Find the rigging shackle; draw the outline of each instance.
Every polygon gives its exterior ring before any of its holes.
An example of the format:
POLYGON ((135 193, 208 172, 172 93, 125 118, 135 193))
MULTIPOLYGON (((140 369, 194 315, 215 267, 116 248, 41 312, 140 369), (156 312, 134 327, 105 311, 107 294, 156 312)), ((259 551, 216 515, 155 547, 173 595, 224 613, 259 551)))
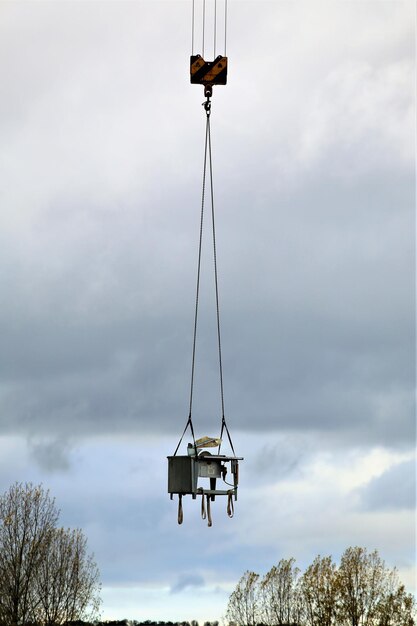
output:
POLYGON ((204 108, 206 112, 207 117, 209 117, 211 112, 211 105, 212 87, 210 86, 205 86, 204 94, 206 98, 206 101, 201 104, 204 108))

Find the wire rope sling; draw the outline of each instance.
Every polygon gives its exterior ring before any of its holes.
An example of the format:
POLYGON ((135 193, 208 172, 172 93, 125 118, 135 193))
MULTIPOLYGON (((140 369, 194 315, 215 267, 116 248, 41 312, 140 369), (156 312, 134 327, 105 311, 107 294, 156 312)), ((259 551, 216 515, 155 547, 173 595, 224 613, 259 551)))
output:
POLYGON ((239 478, 239 461, 244 459, 236 456, 225 416, 219 302, 213 186, 212 152, 210 126, 211 100, 214 85, 225 85, 227 80, 226 38, 227 34, 227 0, 223 0, 223 13, 224 54, 215 56, 218 37, 219 15, 217 0, 213 0, 209 3, 204 0, 192 1, 192 52, 190 60, 190 75, 191 83, 203 85, 205 99, 203 103, 206 119, 203 173, 196 290, 192 354, 190 391, 188 419, 174 454, 168 457, 168 492, 172 501, 174 494, 178 496, 178 523, 183 524, 183 512, 182 497, 189 494, 195 499, 201 495, 201 517, 207 519, 208 527, 212 526, 211 504, 217 496, 226 496, 228 517, 233 517, 239 478), (209 190, 211 215, 212 245, 214 268, 215 298, 217 330, 217 344, 221 406, 220 437, 207 437, 195 438, 192 416, 197 336, 202 258, 202 252, 207 174, 209 178, 209 190), (214 25, 213 50, 215 61, 209 62, 204 60, 207 26, 209 15, 214 25), (195 25, 198 21, 202 25, 201 54, 194 54, 195 36, 195 25), (189 428, 193 443, 188 443, 186 456, 177 454, 185 434, 189 428), (231 455, 221 454, 222 436, 226 433, 231 450, 231 455), (209 452, 206 448, 217 448, 216 454, 209 452), (223 481, 220 489, 217 483, 223 481), (227 475, 230 468, 231 478, 227 475))

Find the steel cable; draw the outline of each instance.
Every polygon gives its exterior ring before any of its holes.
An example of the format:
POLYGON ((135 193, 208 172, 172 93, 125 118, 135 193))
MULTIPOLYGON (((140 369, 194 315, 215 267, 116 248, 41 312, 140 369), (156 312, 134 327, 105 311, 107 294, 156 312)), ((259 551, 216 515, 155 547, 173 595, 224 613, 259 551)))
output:
POLYGON ((195 0, 192 0, 192 43, 191 54, 193 57, 194 53, 194 31, 195 13, 195 0))
POLYGON ((203 15, 202 24, 203 28, 202 37, 202 55, 204 59, 205 40, 205 24, 206 4, 206 0, 203 0, 203 15))
POLYGON ((214 54, 213 59, 217 58, 216 57, 216 46, 217 26, 217 0, 215 0, 214 7, 214 54))
POLYGON ((215 228, 214 197, 213 182, 212 159, 211 143, 210 124, 209 116, 207 117, 208 129, 208 141, 209 159, 210 181, 211 204, 212 226, 213 254, 215 284, 216 308, 217 330, 219 366, 220 386, 221 396, 222 418, 224 418, 224 395, 223 378, 222 357, 221 342, 220 323, 219 300, 218 280, 217 263, 216 237, 215 228))
POLYGON ((193 392, 194 383, 195 363, 196 343, 198 319, 199 295, 200 288, 201 266, 202 245, 205 197, 206 174, 207 166, 207 150, 209 134, 209 116, 207 116, 206 127, 203 170, 202 193, 201 204, 199 237, 198 258, 196 294, 195 302, 194 325, 193 337, 192 358, 191 377, 190 392, 189 411, 190 419, 192 414, 193 392))
POLYGON ((224 36, 224 56, 227 56, 227 46, 226 48, 227 40, 227 18, 228 4, 228 0, 225 0, 225 17, 224 36))
MULTIPOLYGON (((195 369, 199 303, 201 271, 204 217, 207 171, 207 166, 209 169, 212 236, 215 291, 217 334, 217 340, 221 405, 221 423, 220 440, 225 429, 233 453, 235 454, 230 434, 225 419, 223 372, 220 321, 219 291, 218 284, 217 254, 215 220, 213 175, 211 134, 210 123, 211 105, 210 98, 208 96, 207 100, 204 104, 206 115, 206 123, 204 153, 202 187, 200 219, 197 273, 192 350, 191 373, 189 407, 189 416, 183 433, 175 451, 174 457, 178 450, 188 426, 190 426, 195 448, 195 439, 192 418, 195 371, 195 369)), ((218 450, 218 454, 220 451, 220 444, 218 450)))

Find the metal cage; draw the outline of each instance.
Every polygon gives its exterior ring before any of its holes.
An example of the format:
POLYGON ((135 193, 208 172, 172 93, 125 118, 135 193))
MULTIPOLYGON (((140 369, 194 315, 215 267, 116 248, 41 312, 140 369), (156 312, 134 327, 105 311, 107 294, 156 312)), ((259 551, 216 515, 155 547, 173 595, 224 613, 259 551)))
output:
MULTIPOLYGON (((192 454, 182 456, 168 456, 168 492, 172 498, 174 494, 186 495, 191 494, 194 500, 197 495, 208 495, 213 502, 218 495, 233 496, 236 501, 239 476, 239 467, 238 463, 243 457, 220 455, 213 455, 207 452, 203 452, 198 455, 192 454), (217 480, 221 480, 226 484, 226 489, 217 488, 217 480), (204 487, 199 479, 208 479, 210 483, 204 487), (227 467, 230 462, 230 475, 227 467)), ((194 452, 194 448, 189 446, 188 450, 194 452)))

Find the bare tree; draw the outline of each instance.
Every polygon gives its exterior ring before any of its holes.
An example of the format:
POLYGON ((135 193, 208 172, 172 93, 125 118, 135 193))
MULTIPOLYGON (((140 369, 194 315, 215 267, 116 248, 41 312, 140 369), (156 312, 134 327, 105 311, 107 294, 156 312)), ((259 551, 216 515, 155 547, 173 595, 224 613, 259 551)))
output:
POLYGON ((416 608, 415 600, 412 594, 406 592, 404 585, 399 580, 397 571, 395 568, 387 574, 383 596, 377 607, 376 616, 376 622, 377 626, 415 626, 416 608))
POLYGON ((239 581, 234 591, 230 597, 226 613, 226 617, 229 622, 233 622, 241 626, 255 626, 258 622, 259 607, 258 606, 258 595, 259 591, 258 584, 259 575, 253 572, 246 571, 239 581))
POLYGON ((322 557, 318 556, 308 568, 303 575, 300 582, 300 588, 304 609, 305 622, 307 626, 334 626, 336 623, 337 596, 338 592, 336 566, 332 561, 331 557, 322 557))
POLYGON ((69 621, 94 618, 98 617, 100 583, 98 569, 92 556, 87 553, 87 542, 81 531, 56 528, 58 513, 55 502, 41 486, 15 484, 0 499, 0 622, 13 626, 30 622, 36 624, 57 625, 69 621))
POLYGON ((299 570, 295 565, 295 558, 281 559, 277 566, 273 566, 269 572, 265 575, 260 584, 260 616, 262 623, 268 626, 282 626, 299 621, 297 581, 299 570))
POLYGON ((99 595, 100 586, 98 569, 92 556, 87 554, 87 542, 81 531, 60 528, 53 531, 47 549, 47 553, 41 563, 35 580, 34 593, 36 600, 36 608, 34 612, 40 622, 47 624, 59 624, 82 619, 86 621, 92 621, 97 616, 100 602, 99 595))
POLYGON ((374 626, 377 614, 377 608, 384 597, 385 585, 387 573, 384 562, 376 550, 369 554, 365 548, 357 547, 349 547, 342 556, 338 572, 339 590, 339 604, 338 619, 341 626, 374 626))
POLYGON ((30 484, 23 485, 15 483, 0 499, 0 578, 1 590, 0 619, 7 624, 15 625, 31 621, 32 593, 34 581, 52 531, 56 523, 58 515, 54 500, 41 487, 35 487, 30 484))
POLYGON ((266 626, 415 626, 417 610, 414 596, 406 591, 404 585, 399 581, 397 569, 388 570, 376 550, 369 554, 365 548, 351 547, 344 552, 338 569, 331 557, 317 557, 300 578, 294 559, 282 560, 268 572, 259 583, 259 575, 247 570, 229 599, 226 615, 230 625, 251 626, 261 622, 266 626))

